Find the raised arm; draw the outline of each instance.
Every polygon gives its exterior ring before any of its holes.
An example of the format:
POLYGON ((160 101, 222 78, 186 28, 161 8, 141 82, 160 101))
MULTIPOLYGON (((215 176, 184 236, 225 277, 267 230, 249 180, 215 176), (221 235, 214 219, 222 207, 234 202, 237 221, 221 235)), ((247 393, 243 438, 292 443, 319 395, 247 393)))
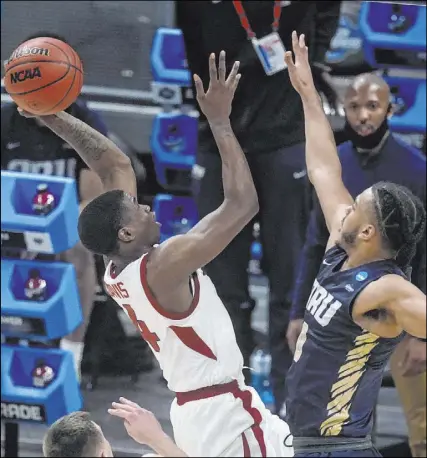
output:
POLYGON ((224 197, 223 203, 214 211, 204 218, 186 234, 174 237, 163 243, 153 251, 148 264, 148 281, 153 290, 164 289, 165 284, 172 289, 188 281, 188 276, 214 259, 253 218, 258 211, 258 200, 256 191, 245 156, 231 128, 229 119, 233 97, 240 77, 238 73, 238 61, 234 65, 229 75, 226 79, 225 51, 222 51, 219 58, 219 66, 217 70, 214 54, 210 56, 209 62, 210 76, 210 84, 206 94, 199 76, 194 75, 198 101, 209 123, 219 150, 222 162, 222 173, 224 197))
POLYGON ((315 88, 308 58, 308 52, 303 34, 298 38, 297 34, 293 31, 292 40, 295 62, 292 57, 292 53, 288 51, 285 57, 291 81, 293 86, 301 96, 304 111, 305 121, 306 149, 306 161, 308 176, 315 189, 321 205, 330 234, 340 225, 345 208, 354 204, 353 199, 343 184, 341 166, 332 130, 323 109, 320 97, 315 88))
MULTIPOLYGON (((129 158, 114 143, 99 132, 82 121, 65 112, 61 112, 55 115, 43 116, 37 117, 42 123, 69 144, 70 144, 85 162, 100 178, 105 191, 116 189, 120 189, 136 197, 136 178, 129 158)), ((18 109, 23 116, 30 117, 35 116, 18 109)))

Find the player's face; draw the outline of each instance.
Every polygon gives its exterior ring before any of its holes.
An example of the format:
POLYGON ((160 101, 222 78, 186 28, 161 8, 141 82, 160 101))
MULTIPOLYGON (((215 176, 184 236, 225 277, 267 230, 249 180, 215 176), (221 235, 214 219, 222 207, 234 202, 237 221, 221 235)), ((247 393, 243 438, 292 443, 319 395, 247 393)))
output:
POLYGON ((363 84, 358 87, 349 89, 345 99, 344 106, 347 120, 353 130, 359 135, 363 137, 373 134, 381 125, 389 113, 389 95, 387 90, 373 83, 369 84, 363 84))
POLYGON ((367 242, 371 239, 375 232, 375 228, 372 222, 372 201, 373 197, 371 188, 369 188, 356 197, 354 204, 348 208, 344 217, 341 223, 340 238, 337 243, 345 249, 349 249, 357 247, 362 243, 367 242))
POLYGON ((114 456, 113 453, 112 448, 110 444, 105 437, 103 433, 101 428, 95 423, 94 423, 97 428, 98 428, 102 435, 102 442, 99 448, 99 457, 107 457, 109 458, 114 456))
POLYGON ((155 213, 151 211, 151 208, 147 205, 142 205, 132 201, 129 205, 131 214, 131 222, 129 226, 131 227, 134 234, 135 240, 138 244, 151 246, 159 242, 160 236, 160 223, 157 222, 155 213))

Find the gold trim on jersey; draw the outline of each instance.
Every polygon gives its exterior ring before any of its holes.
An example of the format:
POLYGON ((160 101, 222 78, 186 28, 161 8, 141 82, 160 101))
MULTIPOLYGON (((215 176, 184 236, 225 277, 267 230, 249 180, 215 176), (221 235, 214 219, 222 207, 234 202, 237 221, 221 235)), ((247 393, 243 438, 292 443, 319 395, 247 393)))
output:
POLYGON ((345 361, 338 371, 338 376, 337 380, 333 385, 330 393, 331 399, 327 406, 327 419, 322 422, 320 428, 322 436, 338 436, 351 415, 349 413, 354 395, 359 385, 359 382, 366 369, 366 365, 374 348, 377 346, 379 337, 367 331, 363 331, 354 341, 352 349, 347 353, 345 361))

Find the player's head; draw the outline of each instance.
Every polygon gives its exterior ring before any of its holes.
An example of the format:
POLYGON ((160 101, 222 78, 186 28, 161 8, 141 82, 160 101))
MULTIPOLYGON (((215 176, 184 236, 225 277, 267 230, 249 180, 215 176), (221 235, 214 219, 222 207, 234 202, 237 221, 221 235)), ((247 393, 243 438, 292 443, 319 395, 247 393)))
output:
POLYGON ((78 411, 65 416, 59 419, 51 425, 46 434, 43 441, 43 453, 45 457, 113 457, 111 446, 104 436, 100 427, 90 419, 90 415, 85 412, 78 411))
POLYGON ((105 193, 91 201, 81 212, 78 224, 78 232, 83 245, 92 252, 114 258, 140 256, 155 244, 159 242, 160 231, 159 226, 155 219, 155 215, 147 205, 139 205, 135 199, 121 190, 113 190, 105 193))
POLYGON ((357 148, 366 149, 371 149, 376 147, 380 143, 388 129, 388 119, 392 114, 392 106, 390 102, 390 89, 387 83, 380 77, 374 74, 363 74, 356 77, 348 88, 345 95, 344 104, 346 119, 346 123, 345 130, 350 140, 354 143, 357 148))
POLYGON ((408 268, 415 253, 417 245, 424 235, 426 220, 426 213, 422 202, 406 187, 392 183, 380 182, 366 190, 358 196, 353 207, 349 208, 345 217, 342 222, 341 233, 339 244, 348 251, 353 250, 363 250, 369 255, 375 256, 383 252, 387 258, 395 258, 399 266, 404 270, 408 268))
POLYGON ((23 42, 40 37, 44 37, 53 38, 61 41, 67 44, 69 44, 65 38, 62 35, 47 31, 41 30, 38 32, 30 35, 26 37, 23 41, 23 42))

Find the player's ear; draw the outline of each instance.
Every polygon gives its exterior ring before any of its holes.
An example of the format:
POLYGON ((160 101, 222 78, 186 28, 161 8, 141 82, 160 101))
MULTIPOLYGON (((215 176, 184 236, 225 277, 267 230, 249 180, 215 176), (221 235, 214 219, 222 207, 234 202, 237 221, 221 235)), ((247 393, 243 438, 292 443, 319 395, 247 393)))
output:
POLYGON ((374 225, 372 224, 366 224, 361 227, 361 231, 359 233, 359 238, 366 242, 372 239, 376 233, 376 229, 374 225))
POLYGON ((118 239, 123 242, 128 243, 134 240, 136 238, 135 237, 131 230, 127 227, 122 227, 118 232, 118 239))
POLYGON ((394 103, 390 102, 388 106, 387 113, 387 118, 389 119, 396 113, 397 109, 397 105, 394 103))

